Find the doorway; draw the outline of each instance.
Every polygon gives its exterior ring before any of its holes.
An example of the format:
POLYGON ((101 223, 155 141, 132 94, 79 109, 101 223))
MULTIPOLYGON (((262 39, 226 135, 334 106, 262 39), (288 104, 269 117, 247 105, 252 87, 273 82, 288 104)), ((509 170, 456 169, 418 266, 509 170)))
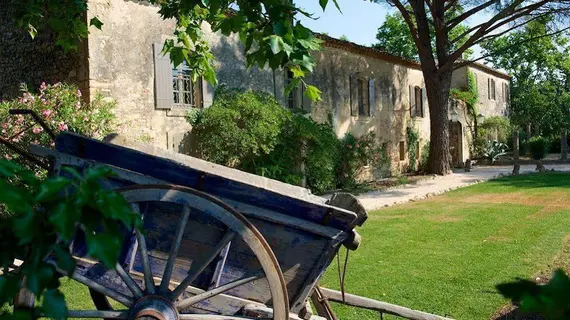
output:
POLYGON ((460 122, 456 122, 450 121, 449 125, 450 129, 450 150, 452 162, 451 165, 454 167, 463 167, 463 153, 462 140, 463 142, 462 136, 463 132, 462 130, 462 126, 460 122))

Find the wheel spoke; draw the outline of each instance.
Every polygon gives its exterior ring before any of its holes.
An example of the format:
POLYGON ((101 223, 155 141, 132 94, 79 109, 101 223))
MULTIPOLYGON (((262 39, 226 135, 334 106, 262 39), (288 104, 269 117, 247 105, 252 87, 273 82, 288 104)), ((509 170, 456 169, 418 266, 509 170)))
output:
POLYGON ((230 230, 225 234, 220 242, 216 246, 211 254, 200 264, 195 267, 192 265, 187 275, 183 281, 178 285, 172 293, 171 297, 173 301, 177 300, 179 296, 181 296, 186 289, 204 270, 219 254, 226 246, 230 242, 233 240, 236 235, 236 233, 230 230))
POLYGON ((129 289, 137 299, 141 298, 143 295, 143 293, 141 289, 138 285, 133 279, 124 269, 118 262, 116 265, 116 270, 119 275, 125 284, 126 284, 129 289))
POLYGON ((89 318, 120 319, 128 319, 129 314, 128 310, 116 311, 91 310, 69 310, 67 313, 68 318, 89 318))
MULTIPOLYGON (((155 294, 155 286, 152 273, 150 266, 147 248, 146 245, 146 241, 144 237, 140 231, 136 229, 136 235, 138 246, 139 247, 143 265, 143 271, 145 283, 146 291, 150 294, 155 294)), ((131 204, 132 210, 137 213, 141 213, 138 204, 131 204)))
MULTIPOLYGON (((180 314, 179 316, 181 320, 250 320, 251 318, 233 316, 217 315, 205 314, 180 314)), ((255 319, 263 320, 263 318, 257 318, 255 319)))
POLYGON ((165 269, 163 275, 159 290, 159 292, 164 293, 168 292, 169 283, 171 278, 172 272, 176 259, 181 242, 187 223, 189 217, 190 211, 190 207, 184 206, 182 217, 178 226, 176 233, 165 269))
POLYGON ((189 298, 179 301, 176 305, 179 311, 193 305, 217 295, 218 295, 235 288, 246 284, 265 277, 263 270, 254 274, 218 287, 209 291, 204 292, 189 298))
POLYGON ((111 298, 124 305, 130 308, 133 304, 133 300, 126 296, 121 293, 105 287, 94 281, 74 272, 74 273, 70 275, 65 271, 60 268, 56 265, 52 263, 58 272, 73 279, 74 280, 85 285, 89 288, 106 296, 111 298))

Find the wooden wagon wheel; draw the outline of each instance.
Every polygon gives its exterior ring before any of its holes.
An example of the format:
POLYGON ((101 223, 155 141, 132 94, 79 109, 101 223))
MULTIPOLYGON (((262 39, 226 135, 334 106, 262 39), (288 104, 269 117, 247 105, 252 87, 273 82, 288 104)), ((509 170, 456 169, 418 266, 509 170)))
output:
POLYGON ((286 285, 277 260, 268 244, 261 234, 244 216, 228 205, 216 198, 202 192, 187 187, 162 185, 137 185, 117 189, 131 205, 134 211, 139 212, 139 203, 150 202, 163 202, 184 206, 163 274, 152 274, 145 237, 141 232, 137 232, 136 236, 143 267, 144 289, 140 286, 122 266, 118 263, 116 271, 126 286, 133 293, 131 298, 111 288, 108 288, 82 276, 73 274, 71 278, 84 284, 89 288, 97 310, 78 310, 69 312, 69 318, 139 319, 165 320, 232 319, 244 319, 244 318, 211 314, 192 314, 185 311, 189 307, 238 287, 266 277, 272 298, 273 319, 278 320, 288 319, 289 309, 286 285), (193 208, 209 215, 227 227, 226 233, 205 260, 190 268, 186 277, 173 290, 169 289, 172 273, 185 228, 193 208), (242 278, 222 285, 187 298, 181 297, 187 288, 208 266, 231 241, 238 236, 252 251, 263 269, 251 274, 247 274, 242 278), (113 310, 106 298, 111 298, 128 308, 124 310, 113 310), (154 277, 162 278, 160 285, 156 286, 154 277))

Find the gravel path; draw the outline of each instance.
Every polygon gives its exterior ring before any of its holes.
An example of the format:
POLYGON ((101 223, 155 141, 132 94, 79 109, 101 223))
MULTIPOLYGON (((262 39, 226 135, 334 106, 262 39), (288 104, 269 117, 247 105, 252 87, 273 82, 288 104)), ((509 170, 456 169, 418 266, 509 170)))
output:
MULTIPOLYGON (((445 176, 436 176, 430 179, 419 181, 417 184, 400 186, 392 189, 381 191, 373 191, 357 196, 366 210, 373 210, 411 201, 419 200, 455 189, 463 187, 491 179, 501 174, 510 174, 514 166, 477 166, 469 172, 458 172, 445 176)), ((557 171, 570 171, 570 164, 545 165, 546 169, 553 169, 557 171)), ((534 172, 537 165, 522 165, 520 171, 522 173, 534 172)))

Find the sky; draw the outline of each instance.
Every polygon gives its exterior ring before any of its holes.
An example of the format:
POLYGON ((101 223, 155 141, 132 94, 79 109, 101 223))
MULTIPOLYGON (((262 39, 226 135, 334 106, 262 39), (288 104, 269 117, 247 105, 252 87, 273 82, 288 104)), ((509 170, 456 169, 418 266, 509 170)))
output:
MULTIPOLYGON (((333 37, 338 38, 344 35, 351 41, 359 44, 368 46, 376 42, 376 37, 377 29, 381 26, 385 19, 386 14, 395 12, 395 9, 386 4, 378 4, 372 3, 368 0, 338 0, 342 13, 338 11, 331 0, 325 12, 321 8, 318 0, 300 0, 295 3, 309 13, 313 13, 315 19, 311 19, 304 17, 300 19, 305 26, 316 32, 326 33, 333 37)), ((469 25, 475 25, 490 18, 490 13, 483 12, 475 15, 466 23, 469 25)), ((478 57, 480 53, 480 48, 474 48, 474 57, 478 57)))
POLYGON ((301 20, 303 24, 312 30, 318 32, 326 33, 333 37, 338 38, 343 35, 347 36, 350 41, 363 45, 370 45, 376 42, 376 37, 377 29, 381 26, 385 19, 385 15, 390 12, 395 12, 388 5, 382 4, 376 4, 363 0, 338 0, 342 13, 337 10, 331 0, 325 12, 324 13, 317 0, 302 0, 295 3, 309 13, 313 13, 316 20, 303 17, 301 20))

